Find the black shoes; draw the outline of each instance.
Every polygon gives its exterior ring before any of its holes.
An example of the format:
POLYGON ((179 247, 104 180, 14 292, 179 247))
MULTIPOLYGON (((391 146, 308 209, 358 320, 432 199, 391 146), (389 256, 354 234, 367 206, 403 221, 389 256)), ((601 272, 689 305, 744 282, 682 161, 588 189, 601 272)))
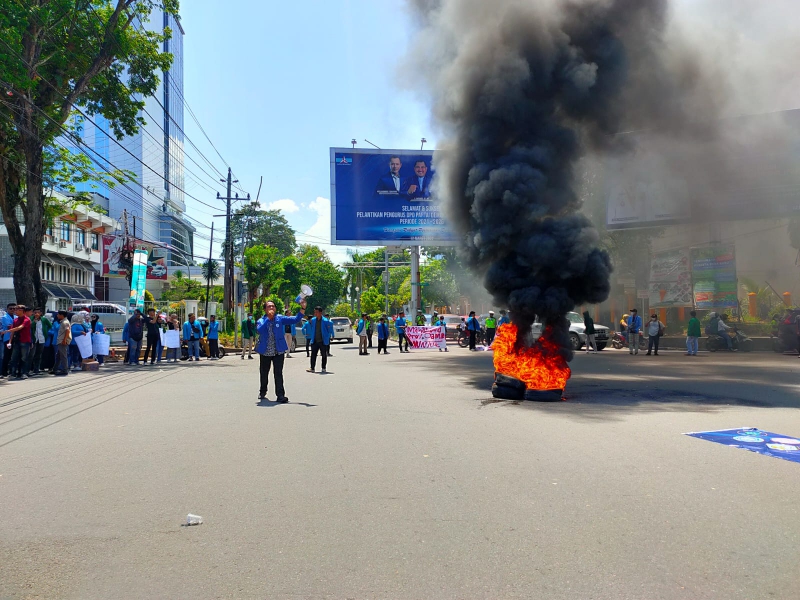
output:
POLYGON ((265 401, 266 399, 266 394, 264 393, 259 393, 258 400, 261 401, 265 401))
POLYGON ((276 399, 276 402, 279 403, 288 403, 289 401, 288 397, 284 396, 285 397, 280 397, 276 399))

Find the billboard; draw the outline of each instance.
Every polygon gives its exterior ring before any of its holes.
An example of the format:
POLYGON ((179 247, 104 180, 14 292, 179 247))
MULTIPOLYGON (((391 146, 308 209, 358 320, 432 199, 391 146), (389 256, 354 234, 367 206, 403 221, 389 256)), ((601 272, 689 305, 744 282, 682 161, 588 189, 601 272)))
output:
POLYGON ((690 258, 688 249, 677 249, 662 252, 654 253, 651 262, 649 288, 647 296, 650 308, 689 307, 693 306, 691 270, 690 258))
POLYGON ((432 165, 433 151, 355 149, 351 148, 330 148, 331 172, 331 243, 335 245, 455 245, 458 239, 448 226, 440 211, 433 184, 435 175, 432 165))
MULTIPOLYGON (((127 277, 128 273, 126 268, 120 264, 125 248, 125 236, 102 235, 102 257, 101 274, 105 277, 127 277)), ((159 280, 167 280, 166 252, 162 248, 157 248, 152 244, 139 239, 128 236, 129 250, 143 250, 148 254, 145 263, 147 272, 146 279, 159 280)))
POLYGON ((733 245, 720 245, 711 247, 695 248, 691 249, 692 275, 695 307, 699 309, 717 309, 738 308, 737 286, 735 252, 733 245))
POLYGON ((146 284, 146 277, 148 252, 145 250, 135 250, 133 258, 133 265, 131 285, 131 291, 129 300, 128 311, 129 316, 133 314, 133 310, 137 308, 143 312, 144 310, 144 295, 146 284))

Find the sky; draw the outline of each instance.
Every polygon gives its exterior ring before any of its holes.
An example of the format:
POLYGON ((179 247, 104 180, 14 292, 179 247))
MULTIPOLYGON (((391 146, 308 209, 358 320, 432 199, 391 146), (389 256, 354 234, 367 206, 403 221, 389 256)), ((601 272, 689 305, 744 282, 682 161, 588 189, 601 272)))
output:
MULTIPOLYGON (((330 240, 330 146, 348 146, 354 137, 358 147, 369 147, 364 138, 383 148, 419 148, 421 137, 427 138, 426 150, 435 148, 427 108, 413 88, 414 72, 400 65, 413 35, 412 23, 403 3, 368 0, 307 0, 303 2, 267 2, 252 0, 234 0, 224 4, 209 0, 185 0, 180 4, 184 31, 184 94, 188 103, 223 158, 231 167, 241 186, 255 199, 261 175, 264 179, 259 200, 264 208, 280 208, 298 234, 298 242, 320 244, 338 264, 346 260, 346 247, 326 245, 330 240)), ((186 134, 223 171, 225 166, 187 113, 185 119, 186 134)), ((209 225, 215 211, 187 198, 187 214, 209 225)), ((188 192, 202 199, 209 191, 187 180, 188 192)), ((208 241, 197 238, 195 255, 208 254, 208 241)), ((215 219, 216 228, 224 228, 224 219, 215 219)), ((197 158, 197 153, 189 147, 187 151, 197 158)))

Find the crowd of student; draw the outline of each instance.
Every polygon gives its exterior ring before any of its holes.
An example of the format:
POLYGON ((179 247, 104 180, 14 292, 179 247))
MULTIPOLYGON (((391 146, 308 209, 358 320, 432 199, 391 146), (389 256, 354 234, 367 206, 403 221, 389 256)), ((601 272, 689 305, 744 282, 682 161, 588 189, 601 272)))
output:
MULTIPOLYGON (((66 311, 59 311, 50 318, 41 308, 32 308, 21 304, 9 303, 0 320, 0 335, 2 339, 0 346, 0 378, 20 380, 45 374, 66 375, 71 371, 80 369, 83 361, 76 340, 81 336, 105 333, 104 327, 96 314, 90 316, 87 312, 74 313, 70 319, 66 311)), ((95 356, 96 360, 102 365, 105 356, 95 356)))
POLYGON ((154 365, 162 362, 162 357, 168 363, 178 361, 181 350, 180 344, 174 347, 165 347, 161 334, 176 330, 179 334, 178 339, 186 344, 188 361, 199 361, 201 344, 208 360, 217 360, 221 358, 219 346, 219 323, 213 314, 204 328, 194 313, 189 314, 187 320, 181 324, 176 313, 168 314, 159 314, 152 308, 143 313, 137 308, 123 327, 122 340, 128 345, 124 364, 133 365, 154 365), (145 348, 144 356, 141 361, 141 349, 144 344, 145 348))

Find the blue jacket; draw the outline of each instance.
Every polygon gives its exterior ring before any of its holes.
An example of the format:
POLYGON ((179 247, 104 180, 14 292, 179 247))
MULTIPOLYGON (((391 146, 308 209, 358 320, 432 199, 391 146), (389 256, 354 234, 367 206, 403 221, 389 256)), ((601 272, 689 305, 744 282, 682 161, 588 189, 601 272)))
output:
POLYGON ((219 323, 220 322, 216 321, 208 323, 207 335, 207 339, 211 340, 212 339, 219 339, 219 323))
POLYGON ((398 332, 399 333, 403 333, 405 332, 405 328, 407 324, 406 319, 401 317, 398 317, 395 321, 395 327, 398 332))
POLYGON ((378 323, 377 327, 377 331, 378 339, 380 340, 389 339, 389 329, 388 324, 384 323, 378 323))
POLYGON ((73 323, 71 326, 72 339, 70 343, 71 346, 77 345, 76 338, 87 333, 83 325, 78 323, 73 323))
POLYGON ((59 321, 54 319, 53 323, 48 333, 45 343, 45 347, 53 346, 56 345, 57 336, 60 325, 59 321))
POLYGON ((262 354, 266 351, 267 345, 267 337, 271 328, 275 339, 276 349, 276 353, 286 353, 288 349, 284 335, 284 328, 286 324, 295 325, 301 322, 304 316, 301 310, 297 315, 289 316, 276 314, 273 320, 269 320, 265 314, 257 323, 257 329, 259 336, 259 340, 256 352, 262 354))
POLYGON ((103 322, 97 321, 95 325, 95 333, 102 334, 106 333, 104 327, 102 323, 103 322))
MULTIPOLYGON (((13 325, 14 317, 6 313, 0 320, 1 325, 0 329, 5 330, 10 329, 13 325)), ((11 333, 6 333, 3 337, 3 341, 6 342, 10 341, 11 333)))
POLYGON ((510 323, 510 319, 506 314, 499 319, 498 324, 498 328, 502 325, 510 323))
POLYGON ((429 170, 423 178, 422 188, 421 186, 420 188, 419 177, 415 174, 406 178, 401 185, 401 193, 407 196, 409 199, 430 198, 431 196, 430 188, 432 179, 432 174, 429 170), (416 190, 410 193, 409 189, 412 185, 417 186, 416 190))
POLYGON ((400 192, 395 186, 393 176, 392 178, 391 172, 388 172, 380 178, 376 186, 375 194, 382 192, 399 196, 402 192, 403 188, 403 180, 401 176, 399 179, 400 192))
POLYGON ((129 341, 128 330, 129 326, 127 322, 124 325, 122 332, 122 340, 123 342, 127 342, 129 341))
POLYGON ((203 336, 202 327, 200 321, 196 320, 191 325, 188 320, 183 324, 182 331, 183 339, 188 342, 192 336, 193 330, 194 328, 194 335, 196 340, 200 340, 203 336))
POLYGON ((631 333, 640 333, 642 328, 642 320, 640 316, 636 315, 637 316, 629 316, 628 321, 627 319, 628 331, 631 333))
POLYGON ((310 321, 306 321, 308 322, 304 323, 301 329, 302 333, 303 333, 307 340, 311 341, 310 338, 311 338, 310 327, 310 321))
POLYGON ((467 319, 467 329, 470 331, 480 331, 481 327, 480 328, 480 323, 476 317, 471 317, 467 319))
MULTIPOLYGON (((326 345, 330 344, 330 340, 334 337, 334 328, 332 322, 324 316, 322 319, 321 332, 323 340, 323 344, 326 345)), ((314 340, 317 318, 318 317, 312 317, 307 324, 309 332, 307 335, 308 338, 313 344, 314 340)))
POLYGON ((366 335, 366 322, 364 319, 360 319, 358 322, 356 330, 356 334, 359 335, 363 334, 366 335))

